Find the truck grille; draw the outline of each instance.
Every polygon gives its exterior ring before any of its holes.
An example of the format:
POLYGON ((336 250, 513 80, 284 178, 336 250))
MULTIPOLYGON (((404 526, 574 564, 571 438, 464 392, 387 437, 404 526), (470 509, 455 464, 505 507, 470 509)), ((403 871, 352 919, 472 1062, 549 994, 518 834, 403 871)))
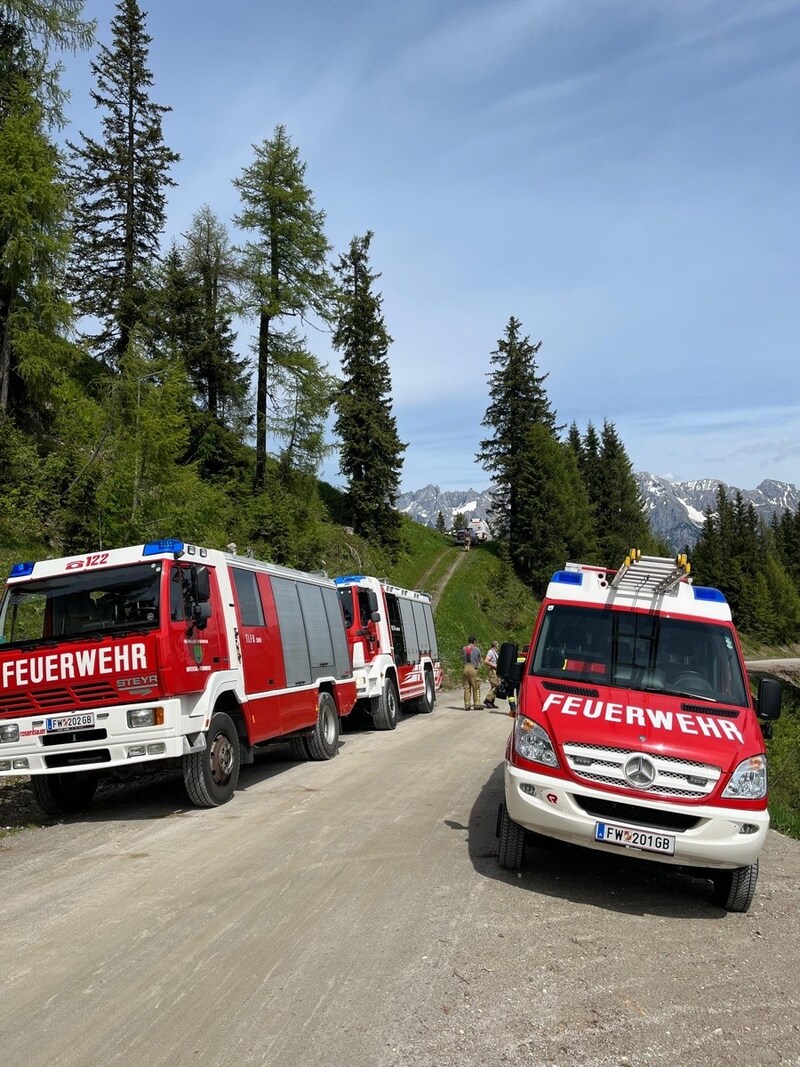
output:
POLYGON ((721 775, 721 768, 699 762, 634 750, 569 742, 562 747, 571 771, 578 778, 599 785, 609 785, 619 789, 638 792, 645 791, 654 796, 698 800, 712 793, 721 775), (650 787, 632 786, 625 777, 624 768, 630 757, 643 755, 655 766, 656 776, 650 787))
POLYGON ((575 796, 576 803, 588 814, 596 818, 634 823, 636 825, 680 832, 691 829, 701 821, 697 817, 635 805, 589 797, 575 796))
POLYGON ((32 690, 23 692, 0 694, 0 714, 23 716, 62 711, 120 703, 122 696, 113 686, 106 682, 90 682, 49 689, 32 690))

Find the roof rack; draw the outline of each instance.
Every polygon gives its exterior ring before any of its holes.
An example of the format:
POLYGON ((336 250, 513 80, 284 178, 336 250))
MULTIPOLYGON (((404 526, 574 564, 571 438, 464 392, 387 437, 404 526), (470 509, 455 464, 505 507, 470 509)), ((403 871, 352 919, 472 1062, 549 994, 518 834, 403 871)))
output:
POLYGON ((685 554, 679 554, 674 558, 666 557, 642 556, 641 551, 637 549, 631 549, 623 564, 610 581, 610 587, 636 593, 642 592, 657 595, 674 591, 681 581, 690 581, 689 577, 691 566, 685 554))

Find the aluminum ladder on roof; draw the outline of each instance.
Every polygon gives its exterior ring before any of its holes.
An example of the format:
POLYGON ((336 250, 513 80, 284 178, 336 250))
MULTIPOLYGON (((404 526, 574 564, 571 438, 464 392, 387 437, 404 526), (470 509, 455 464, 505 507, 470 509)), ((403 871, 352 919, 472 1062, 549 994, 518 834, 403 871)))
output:
POLYGON ((636 593, 642 592, 654 595, 673 592, 681 581, 688 579, 691 567, 685 554, 680 554, 674 558, 666 557, 642 556, 640 549, 632 549, 623 564, 610 581, 610 587, 636 593))

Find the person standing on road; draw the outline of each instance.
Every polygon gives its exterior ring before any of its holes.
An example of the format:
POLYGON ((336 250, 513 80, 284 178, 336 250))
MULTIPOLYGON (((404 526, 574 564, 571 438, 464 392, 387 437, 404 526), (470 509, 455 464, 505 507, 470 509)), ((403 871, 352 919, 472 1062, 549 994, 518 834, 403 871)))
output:
POLYGON ((477 645, 475 636, 470 636, 467 644, 462 648, 464 705, 466 710, 474 709, 481 710, 480 695, 480 678, 478 670, 482 657, 481 648, 477 645))
POLYGON ((483 703, 485 708, 496 708, 495 697, 497 688, 500 682, 497 672, 499 642, 495 640, 492 643, 484 659, 484 663, 487 668, 488 677, 490 688, 483 703))

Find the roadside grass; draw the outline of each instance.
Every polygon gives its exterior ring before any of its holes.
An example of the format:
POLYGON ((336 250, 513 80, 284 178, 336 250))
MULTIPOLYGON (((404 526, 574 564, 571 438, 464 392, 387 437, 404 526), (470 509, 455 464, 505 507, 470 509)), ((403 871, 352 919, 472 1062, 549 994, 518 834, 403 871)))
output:
POLYGON ((435 614, 440 656, 447 681, 452 685, 459 685, 461 678, 461 649, 470 635, 475 635, 482 649, 486 649, 492 640, 516 642, 519 646, 529 641, 538 604, 529 591, 513 574, 508 566, 499 558, 494 545, 481 545, 471 549, 442 592, 435 614))
MULTIPOLYGON (((396 562, 391 565, 387 573, 376 577, 388 577, 391 583, 407 589, 419 589, 421 580, 438 560, 441 555, 452 543, 451 539, 428 527, 409 519, 404 519, 402 533, 402 546, 396 562)), ((447 565, 445 552, 445 559, 442 563, 442 574, 447 565)), ((425 584, 429 589, 431 584, 430 578, 426 578, 425 584)))
POLYGON ((769 807, 772 826, 777 830, 789 836, 800 839, 800 690, 790 685, 784 685, 782 715, 773 725, 773 737, 767 741, 770 803, 769 807))

